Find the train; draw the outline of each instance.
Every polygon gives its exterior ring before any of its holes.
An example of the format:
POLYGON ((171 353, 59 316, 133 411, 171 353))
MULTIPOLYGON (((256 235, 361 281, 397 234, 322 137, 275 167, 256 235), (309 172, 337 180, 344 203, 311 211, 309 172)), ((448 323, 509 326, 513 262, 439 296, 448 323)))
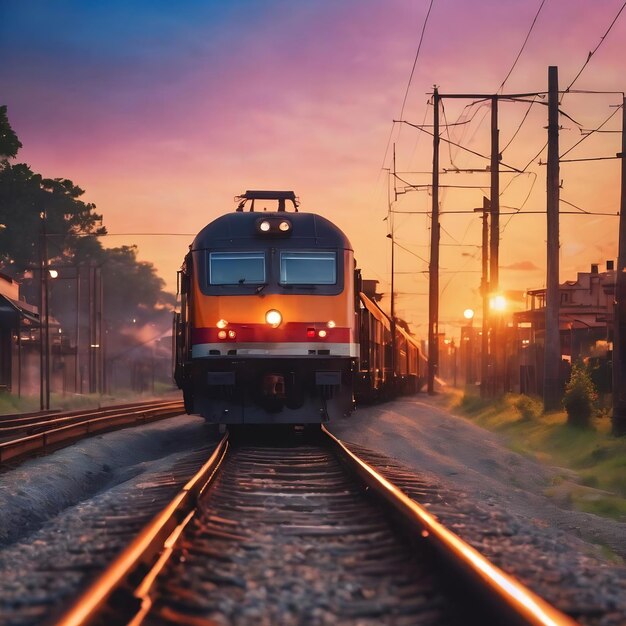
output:
POLYGON ((186 413, 199 414, 212 424, 319 424, 351 415, 356 403, 389 398, 397 393, 415 393, 421 386, 419 342, 390 318, 362 290, 362 281, 348 237, 334 224, 320 215, 299 211, 299 202, 293 191, 250 190, 237 197, 237 209, 210 222, 195 236, 178 274, 179 307, 174 316, 174 380, 182 391, 186 413))

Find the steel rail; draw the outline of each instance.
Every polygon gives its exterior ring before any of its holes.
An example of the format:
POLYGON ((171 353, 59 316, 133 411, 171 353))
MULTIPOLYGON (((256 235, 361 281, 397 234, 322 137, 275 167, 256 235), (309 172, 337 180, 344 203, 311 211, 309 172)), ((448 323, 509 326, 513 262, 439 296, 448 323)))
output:
POLYGON ((362 480, 376 496, 392 507, 406 527, 431 546, 442 560, 465 578, 465 582, 480 593, 484 599, 492 603, 493 609, 499 616, 499 623, 510 625, 539 626, 577 626, 578 622, 561 612, 490 562, 476 550, 438 522, 435 517, 348 449, 339 439, 322 426, 322 431, 330 442, 340 461, 362 480))
MULTIPOLYGON (((327 442, 337 457, 352 475, 369 488, 369 493, 381 500, 395 512, 408 530, 409 537, 426 543, 438 557, 438 565, 453 570, 462 581, 465 590, 470 589, 481 596, 497 623, 522 626, 576 626, 577 622, 559 611, 491 563, 477 551, 439 523, 433 516, 353 453, 324 427, 321 428, 327 442)), ((56 622, 54 626, 83 626, 106 622, 107 602, 114 597, 118 609, 121 605, 130 626, 140 626, 152 606, 153 584, 171 556, 175 543, 194 514, 198 498, 215 477, 229 449, 228 435, 225 435, 207 462, 174 499, 138 536, 56 622)))
POLYGON ((30 454, 44 450, 52 445, 59 447, 91 435, 128 426, 142 424, 177 415, 184 410, 182 401, 169 401, 164 403, 155 405, 151 403, 147 406, 135 405, 131 408, 127 408, 117 411, 113 408, 98 412, 82 414, 78 416, 56 418, 41 425, 46 429, 41 432, 24 436, 0 443, 0 465, 9 460, 17 460, 30 454), (70 424, 60 425, 64 420, 71 420, 70 424), (88 419, 81 419, 81 415, 86 415, 88 419))
POLYGON ((114 592, 120 593, 125 590, 129 608, 135 611, 135 616, 143 616, 149 609, 152 603, 149 594, 151 586, 172 552, 173 544, 192 517, 199 497, 215 477, 228 450, 228 434, 225 434, 209 459, 195 475, 187 483, 165 509, 154 518, 115 560, 87 589, 57 622, 55 626, 78 626, 92 623, 100 616, 108 600, 114 592))
POLYGON ((140 408, 154 406, 164 404, 170 402, 176 402, 179 400, 170 400, 164 398, 155 400, 125 403, 88 408, 90 407, 81 408, 70 411, 62 411, 58 409, 47 411, 39 411, 11 414, 0 415, 0 431, 24 424, 26 426, 62 417, 71 417, 124 409, 129 408, 140 408))

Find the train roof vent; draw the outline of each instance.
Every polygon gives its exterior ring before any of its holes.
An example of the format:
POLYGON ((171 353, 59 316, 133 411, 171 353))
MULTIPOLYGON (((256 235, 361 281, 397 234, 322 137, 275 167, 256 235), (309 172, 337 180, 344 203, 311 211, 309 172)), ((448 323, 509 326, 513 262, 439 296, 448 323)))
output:
POLYGON ((293 205, 295 212, 298 212, 299 200, 293 191, 278 191, 256 190, 247 190, 245 193, 235 197, 235 201, 239 201, 236 212, 243 212, 246 201, 250 201, 250 211, 254 213, 256 200, 276 200, 278 203, 278 211, 283 213, 286 209, 286 201, 289 200, 293 205))

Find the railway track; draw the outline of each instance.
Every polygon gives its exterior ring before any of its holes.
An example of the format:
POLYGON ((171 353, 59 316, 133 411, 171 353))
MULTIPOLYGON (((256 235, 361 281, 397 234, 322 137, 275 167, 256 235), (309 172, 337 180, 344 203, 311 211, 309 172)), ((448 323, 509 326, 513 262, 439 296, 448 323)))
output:
POLYGON ((480 554, 438 523, 436 519, 344 446, 324 428, 313 440, 259 443, 237 437, 230 442, 226 434, 200 471, 56 622, 57 626, 92 624, 204 625, 215 624, 381 624, 512 624, 570 626, 576 623, 486 561, 480 554))
POLYGON ((0 466, 9 461, 18 461, 26 456, 67 445, 79 439, 95 434, 129 426, 142 424, 177 415, 184 411, 182 401, 160 401, 154 401, 119 405, 97 409, 84 410, 65 413, 52 412, 28 414, 23 416, 14 416, 0 417, 0 466))

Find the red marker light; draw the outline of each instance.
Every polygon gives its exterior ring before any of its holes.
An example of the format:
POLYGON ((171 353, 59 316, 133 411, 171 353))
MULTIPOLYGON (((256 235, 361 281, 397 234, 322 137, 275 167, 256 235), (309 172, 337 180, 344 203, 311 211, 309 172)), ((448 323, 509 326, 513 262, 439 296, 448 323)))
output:
POLYGON ((307 328, 307 337, 310 338, 315 338, 316 334, 316 332, 314 328, 307 328))

